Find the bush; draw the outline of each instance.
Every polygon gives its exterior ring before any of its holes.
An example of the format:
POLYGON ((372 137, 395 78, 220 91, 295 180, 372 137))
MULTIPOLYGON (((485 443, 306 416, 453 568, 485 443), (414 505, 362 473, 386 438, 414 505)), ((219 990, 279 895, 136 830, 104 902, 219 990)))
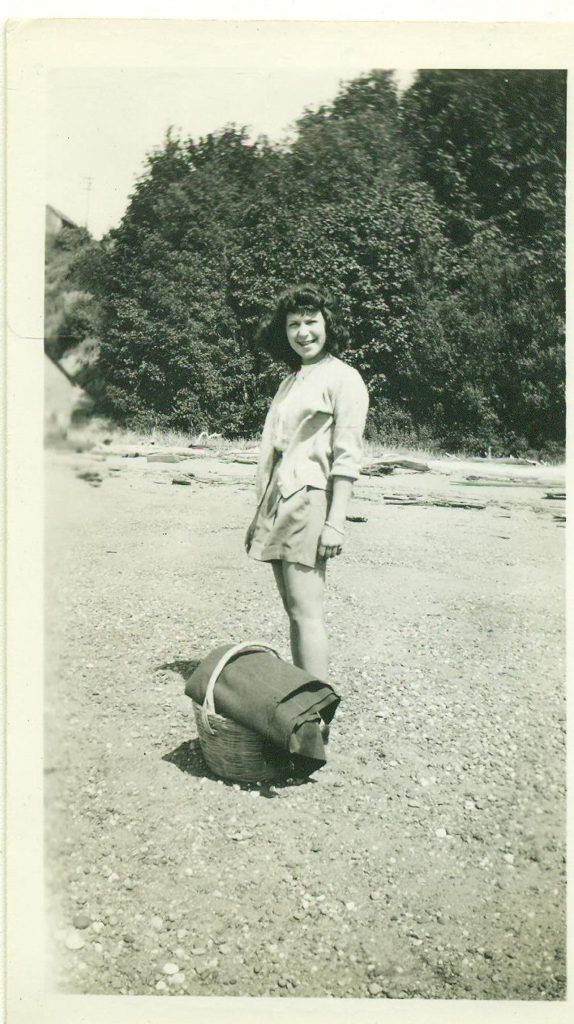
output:
MULTIPOLYGON (((377 71, 346 84, 331 104, 303 113, 291 144, 273 147, 264 138, 252 143, 244 129, 228 127, 197 142, 168 134, 163 146, 151 155, 120 226, 99 246, 86 245, 73 261, 76 284, 99 298, 101 350, 97 368, 99 401, 106 412, 130 424, 149 414, 167 427, 224 432, 229 438, 257 433, 281 373, 254 345, 255 326, 277 291, 296 280, 311 279, 332 289, 347 314, 351 342, 345 358, 363 374, 371 393, 371 433, 477 451, 497 446, 561 444, 564 437, 564 75, 560 72, 423 72, 400 104, 389 73, 377 71)), ((80 303, 69 323, 85 329, 89 310, 80 303)))

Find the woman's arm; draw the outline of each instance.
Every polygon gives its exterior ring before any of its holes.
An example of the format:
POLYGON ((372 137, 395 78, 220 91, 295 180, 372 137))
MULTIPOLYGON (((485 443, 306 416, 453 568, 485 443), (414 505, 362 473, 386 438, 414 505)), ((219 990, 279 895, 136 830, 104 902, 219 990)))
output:
POLYGON ((336 529, 344 531, 348 504, 351 497, 354 483, 353 479, 342 476, 337 476, 332 478, 332 495, 327 518, 327 522, 336 529))
POLYGON ((320 535, 318 549, 318 554, 321 559, 330 558, 340 553, 343 543, 347 508, 353 489, 354 479, 336 475, 332 480, 332 495, 327 518, 320 535))
POLYGON ((362 448, 362 439, 368 410, 369 398, 364 382, 357 371, 345 366, 342 371, 344 376, 335 391, 334 400, 331 477, 332 493, 327 519, 320 536, 318 550, 319 557, 328 558, 341 553, 343 541, 348 503, 351 497, 355 480, 359 477, 362 448))

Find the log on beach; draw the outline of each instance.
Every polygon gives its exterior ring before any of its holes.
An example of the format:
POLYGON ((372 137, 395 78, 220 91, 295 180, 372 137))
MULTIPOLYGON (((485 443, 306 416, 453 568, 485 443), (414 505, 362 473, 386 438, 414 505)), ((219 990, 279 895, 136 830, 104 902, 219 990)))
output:
POLYGON ((361 472, 366 475, 384 475, 390 473, 396 468, 405 469, 417 472, 430 472, 430 468, 427 463, 417 460, 396 456, 383 456, 372 460, 364 465, 361 472))

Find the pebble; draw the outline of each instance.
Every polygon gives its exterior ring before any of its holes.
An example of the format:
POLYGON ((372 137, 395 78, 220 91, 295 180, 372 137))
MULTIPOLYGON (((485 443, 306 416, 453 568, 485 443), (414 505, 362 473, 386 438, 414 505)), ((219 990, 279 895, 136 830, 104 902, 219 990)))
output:
POLYGON ((153 928, 159 931, 163 928, 164 923, 162 918, 158 916, 154 916, 151 920, 151 924, 153 928))
POLYGON ((178 965, 172 962, 167 962, 163 968, 163 973, 167 975, 174 975, 178 973, 179 969, 178 965))
POLYGON ((217 969, 217 960, 211 960, 211 961, 198 964, 196 968, 197 973, 200 978, 204 977, 217 969))
MULTIPOLYGON (((473 783, 480 784, 477 760, 486 760, 490 747, 495 747, 496 733, 485 727, 490 724, 489 705, 496 696, 485 673, 484 707, 482 700, 478 704, 479 713, 484 714, 484 734, 478 728, 475 735, 469 735, 469 751, 455 744, 456 752, 460 755, 460 765, 453 762, 453 771, 448 773, 444 767, 445 760, 453 760, 453 751, 449 740, 457 725, 457 714, 445 715, 445 720, 441 721, 444 698, 450 700, 452 692, 447 680, 441 680, 441 672, 438 672, 438 695, 436 686, 424 688, 424 697, 429 697, 431 725, 423 724, 423 717, 415 715, 414 730, 410 739, 414 746, 411 775, 411 757, 400 757, 403 767, 400 778, 389 792, 384 789, 365 788, 362 776, 357 786, 351 768, 351 756, 345 749, 332 751, 343 761, 344 774, 339 779, 331 780, 331 767, 326 770, 324 780, 322 771, 318 776, 321 786, 305 785, 301 789, 282 788, 278 794, 286 798, 274 804, 262 799, 256 808, 247 805, 239 786, 231 788, 215 787, 211 781, 196 784, 192 775, 188 780, 200 799, 194 816, 189 815, 189 824, 187 823, 187 811, 181 822, 177 822, 181 794, 174 792, 170 808, 176 821, 175 834, 180 833, 183 839, 180 850, 175 855, 170 851, 167 870, 155 869, 150 877, 150 883, 179 876, 191 902, 183 907, 180 917, 172 931, 162 931, 166 926, 159 915, 151 925, 153 902, 147 902, 145 917, 139 926, 134 920, 133 925, 136 936, 140 929, 145 936, 146 955, 134 956, 131 947, 116 955, 116 941, 128 923, 124 916, 127 901, 135 896, 124 889, 125 870, 128 866, 120 843, 120 833, 116 837, 117 825, 107 821, 104 824, 110 846, 121 855, 113 856, 102 849, 100 856, 105 855, 110 864, 109 872, 116 868, 122 880, 117 887, 106 883, 98 870, 99 877, 87 876, 92 881, 87 903, 80 905, 78 900, 73 901, 65 919, 66 932, 57 943, 61 951, 63 971, 68 960, 68 972, 73 964, 71 982, 79 980, 79 952, 69 959, 64 945, 69 925, 77 925, 74 915, 81 911, 87 916, 101 914, 103 921, 93 921, 86 929, 76 928, 84 934, 88 948, 86 954, 90 971, 99 970, 102 985, 106 984, 111 989, 110 978, 113 976, 114 983, 119 979, 116 971, 120 968, 119 984, 136 989, 136 994, 151 993, 180 996, 192 988, 190 978, 195 974, 190 964, 195 963, 198 954, 219 953, 226 975, 228 970, 235 974, 239 983, 226 994, 253 995, 274 992, 272 978, 275 980, 275 996, 295 994, 276 981, 277 977, 284 981, 289 980, 289 969, 301 970, 301 983, 298 990, 305 995, 351 995, 383 999, 388 993, 396 997, 401 979, 396 982, 393 979, 394 969, 387 956, 392 952, 394 941, 400 945, 399 959, 403 957, 409 979, 411 967, 416 971, 416 965, 421 959, 422 948, 407 940, 401 925, 405 917, 404 911, 417 908, 412 901, 415 886, 412 864, 417 863, 410 858, 407 843, 410 841, 419 856, 422 848, 440 877, 445 855, 452 849, 451 836, 447 827, 441 830, 434 823, 436 806, 454 816, 453 828, 458 834, 464 805, 466 808, 464 828, 469 828, 468 834, 477 845, 462 852, 468 857, 466 868, 463 869, 463 861, 457 858, 451 865, 453 873, 453 906, 448 905, 448 897, 435 901, 431 892, 425 905, 425 921, 410 938, 422 941, 427 952, 430 948, 430 964, 433 965, 437 955, 448 946, 446 940, 451 937, 454 940, 454 947, 448 943, 450 951, 445 953, 445 973, 434 975, 432 966, 423 967, 416 984, 421 984, 418 998, 440 998, 446 996, 465 999, 464 992, 469 993, 468 998, 475 1000, 489 996, 494 997, 497 994, 491 987, 494 980, 492 970, 500 958, 501 990, 505 987, 519 998, 540 998, 537 987, 544 965, 535 965, 532 944, 535 940, 537 921, 527 933, 523 947, 518 938, 518 931, 511 943, 518 958, 513 962, 506 960, 506 951, 502 941, 504 914, 498 924, 492 927, 494 961, 485 952, 482 966, 485 982, 482 984, 475 980, 477 961, 471 957, 471 968, 458 978, 456 971, 450 972, 450 964, 456 965, 459 945, 455 936, 458 901, 455 889, 464 890, 467 878, 471 886, 480 886, 480 874, 492 887, 498 874, 508 890, 511 881, 508 876, 518 874, 517 867, 523 859, 526 863, 525 848, 518 845, 515 855, 512 848, 516 845, 516 833, 526 831, 530 808, 523 788, 517 790, 518 801, 517 812, 525 822, 523 830, 506 821, 503 813, 508 808, 508 793, 513 794, 503 780, 495 790, 499 794, 499 804, 503 805, 498 811, 487 799, 472 791, 473 783), (344 830, 342 836, 346 856, 337 855, 337 861, 351 863, 351 853, 366 854, 372 842, 380 841, 375 827, 378 824, 380 830, 381 853, 375 868, 367 858, 352 869, 356 872, 357 897, 347 897, 348 900, 356 899, 361 912, 348 913, 343 902, 336 898, 342 894, 338 887, 345 876, 338 863, 330 864, 334 886, 327 892, 326 904, 329 908, 331 920, 322 917, 317 926, 310 916, 301 913, 299 900, 304 883, 311 883, 314 870, 308 874, 316 859, 314 851, 319 844, 305 836, 305 829, 281 830, 275 835, 276 850, 267 845, 269 825, 274 817, 277 823, 290 818, 290 810, 296 810, 297 802, 303 813, 320 813, 317 822, 324 826, 326 816, 322 817, 322 807, 312 790, 322 790, 328 809, 333 812, 333 808, 328 808, 329 801, 336 801, 335 787, 343 787, 343 801, 349 800, 353 809, 349 813, 349 828, 354 825, 352 833, 344 830), (279 944, 282 953, 286 949, 286 962, 277 957, 277 966, 269 978, 269 957, 263 954, 261 967, 253 974, 254 963, 261 949, 261 921, 269 908, 269 899, 262 882, 272 871, 274 882, 278 882, 282 864, 292 855, 292 847, 297 847, 306 852, 298 869, 300 881, 290 879, 285 893, 285 913, 280 916, 289 919, 290 908, 295 911, 293 924, 294 935, 279 944), (225 821, 229 820, 228 828, 234 833, 233 849, 239 854, 248 854, 250 845, 255 847, 253 860, 240 858, 234 868, 222 866, 222 878, 218 880, 225 892, 236 870, 241 875, 236 893, 232 892, 227 915, 223 922, 209 904, 207 893, 213 889, 213 878, 211 887, 202 893, 194 884, 201 876, 206 860, 209 860, 209 828, 204 825, 208 813, 216 813, 216 821, 220 824, 215 838, 217 843, 226 842, 229 849, 233 840, 225 840, 225 821), (399 814, 402 800, 401 785, 408 775, 412 789, 405 795, 414 804, 425 804, 431 794, 436 793, 436 802, 431 800, 427 808, 430 812, 424 821, 423 816, 409 816, 406 830, 409 837, 398 845, 399 853, 394 871, 386 870, 388 849, 392 849, 393 827, 399 814), (332 952, 333 964, 327 973, 315 974, 320 990, 311 988, 313 979, 309 965, 303 970, 298 962, 300 949, 307 945, 316 949, 316 940, 328 942, 332 935, 335 943, 336 935, 349 940, 338 960, 332 952), (364 964, 372 957, 383 942, 384 969, 373 974, 365 972, 361 979, 363 965, 353 968, 349 955, 356 948, 358 952, 366 931, 371 933, 359 956, 364 964), (118 904, 115 904, 120 921, 116 930, 110 928, 108 915, 99 901, 114 898, 119 888, 118 904), (202 932, 205 938, 212 934, 220 923, 229 929, 230 935, 218 935, 213 947, 206 950, 198 941, 202 932), (177 973, 161 977, 163 956, 173 955, 177 973), (252 929, 244 942, 236 940, 235 935, 241 934, 241 912, 244 911, 252 929), (488 873, 481 872, 476 863, 486 852, 490 859, 485 863, 491 865, 488 873), (426 728, 431 735, 429 749, 422 754, 422 729, 426 728), (100 944, 90 941, 94 935, 103 943, 103 955, 96 953, 95 946, 100 944), (401 923, 394 926, 389 937, 385 921, 398 919, 401 923), (461 792, 471 783, 466 804, 460 801, 461 792), (244 966, 239 965, 239 954, 234 951, 245 947, 244 966), (388 899, 395 914, 380 911, 388 899), (444 918, 439 911, 432 914, 437 903, 445 905, 444 918), (384 890, 370 890, 372 882, 386 885, 384 890), (539 979, 529 977, 529 967, 534 967, 539 979), (187 958, 191 947, 197 945, 196 956, 187 958), (436 953, 435 937, 444 944, 436 953), (430 939, 424 930, 425 924, 429 926, 433 937, 430 939), (497 828, 502 832, 502 839, 496 839, 494 834, 497 828), (363 921, 364 898, 367 897, 367 912, 363 921), (368 912, 369 902, 377 902, 371 913, 368 912), (157 955, 151 955, 151 946, 158 946, 157 955), (187 986, 185 989, 178 979, 187 978, 187 986), (180 955, 179 943, 185 949, 186 957, 180 955), (504 844, 508 836, 515 841, 512 845, 504 844), (482 810, 472 811, 471 801, 482 810), (188 922, 187 935, 180 925, 188 922), (432 843, 432 835, 438 838, 439 845, 432 843), (232 953, 228 956, 226 949, 230 942, 232 953), (250 832, 253 834, 252 845, 247 840, 250 832), (237 819, 234 822, 229 817, 234 811, 237 819), (429 765, 429 777, 426 777, 426 761, 429 765), (265 858, 268 851, 272 856, 270 862, 265 858), (461 757, 463 752, 469 759, 468 763, 461 757), (464 782, 457 781, 463 771, 464 782), (465 987, 466 980, 470 979, 470 988, 465 987), (303 929, 304 922, 308 922, 308 930, 303 929), (436 778, 431 777, 431 771, 436 771, 436 778), (113 930, 113 940, 107 938, 113 930), (437 923, 430 927, 434 917, 437 923), (449 838, 449 843, 444 843, 444 838, 449 838), (207 800, 212 804, 208 809, 207 800), (204 797, 205 804, 200 803, 204 797)), ((547 876, 535 866, 528 869, 525 882, 542 881, 540 899, 531 901, 540 910, 542 896, 550 893, 555 876, 550 870, 547 876)), ((407 678, 407 671, 400 670, 397 683, 391 678, 389 688, 391 690, 391 712, 402 704, 402 678, 407 678)), ((177 721, 181 730, 177 709, 170 701, 160 731, 155 730, 155 724, 151 721, 153 733, 152 746, 155 738, 163 736, 163 726, 177 721)), ((403 728, 394 727, 393 714, 388 715, 386 744, 397 749, 403 728)), ((493 769, 487 766, 482 781, 487 782, 487 778, 502 779, 502 749, 495 749, 497 759, 493 769)), ((362 693, 361 700, 350 694, 348 733, 351 731, 358 713, 363 711, 362 693)), ((164 636, 162 634, 159 647, 165 647, 162 658, 173 658, 171 626, 164 636)), ((548 981, 545 976, 541 984, 548 990, 547 999, 559 999, 560 983, 548 981)), ((81 871, 73 875, 74 881, 67 891, 74 897, 74 888, 86 888, 89 885, 81 871)), ((136 845, 141 842, 148 830, 141 826, 142 817, 136 826, 133 835, 136 845)), ((98 806, 102 809, 112 784, 110 780, 105 780, 103 794, 98 796, 98 806)), ((159 904, 167 925, 170 896, 164 890, 165 903, 160 899, 159 904)), ((368 727, 368 739, 373 745, 384 746, 378 735, 368 727)), ((71 837, 73 843, 70 853, 82 856, 77 833, 71 837)), ((540 950, 547 944, 544 920, 541 920, 539 942, 540 950)), ((210 646, 220 641, 215 634, 201 637, 201 643, 210 646)), ((153 608, 153 619, 163 619, 160 602, 153 608)), ((513 918, 519 918, 520 899, 515 906, 508 906, 513 918)), ((533 692, 533 705, 528 713, 532 716, 538 705, 535 688, 527 693, 533 692)), ((328 954, 318 951, 316 961, 319 964, 328 962, 328 954)), ((198 991, 201 987, 211 991, 212 985, 193 979, 198 991)), ((504 895, 498 894, 494 905, 504 910, 504 895)), ((150 632, 147 622, 139 632, 144 633, 144 646, 150 632)), ((546 749, 534 760, 543 768, 546 749)), ((542 852, 541 857, 547 858, 550 867, 553 867, 553 854, 542 852)), ((130 640, 130 652, 138 652, 135 638, 130 640)), ((220 628, 227 634, 230 628, 235 628, 235 623, 225 624, 220 628)), ((263 949, 276 936, 267 932, 267 941, 263 940, 263 949)), ((520 756, 526 752, 522 748, 517 751, 515 764, 520 765, 520 756)), ((156 815, 159 801, 150 803, 150 810, 156 815)), ((137 878, 138 893, 143 886, 139 873, 132 877, 137 878)), ((70 859, 70 871, 74 870, 79 859, 70 859)), ((139 674, 134 665, 134 688, 138 683, 139 674)), ((529 725, 530 719, 525 716, 518 725, 529 725)), ((408 982, 405 982, 405 991, 413 998, 408 982)), ((155 656, 155 650, 149 649, 145 656, 155 656)), ((410 725, 405 718, 405 737, 410 725)), ((430 649, 428 650, 428 667, 431 668, 430 649)), ((126 687, 123 696, 129 697, 131 693, 126 687)), ((148 865, 154 849, 147 853, 148 865)), ((334 593, 335 600, 341 601, 341 595, 334 593)), ((443 640, 449 640, 442 634, 440 636, 441 645, 443 640)), ((229 975, 223 980, 232 984, 229 975)), ((539 765, 528 766, 529 772, 539 765)), ((377 700, 371 711, 377 710, 377 700)), ((169 672, 168 679, 173 680, 173 675, 169 672)), ((475 652, 478 665, 479 651, 475 652)), ((452 815, 444 813, 449 821, 452 815)), ((327 854, 327 863, 333 859, 327 854)), ((154 886, 150 885, 152 899, 154 886)), ((118 658, 118 668, 123 662, 118 658)), ((132 680, 129 680, 129 687, 132 687, 132 680)), ((174 740, 172 746, 181 740, 174 740)), ((366 762, 372 750, 367 753, 366 762)), ((346 738, 341 734, 341 742, 346 738)), ((359 573, 360 565, 355 566, 359 573)), ((462 660, 463 646, 460 651, 462 660)))
POLYGON ((85 941, 81 934, 73 929, 70 929, 66 936, 65 943, 67 949, 72 950, 78 950, 84 947, 85 941))
POLYGON ((90 926, 91 921, 89 917, 85 914, 76 914, 73 919, 73 924, 75 928, 82 930, 90 926))

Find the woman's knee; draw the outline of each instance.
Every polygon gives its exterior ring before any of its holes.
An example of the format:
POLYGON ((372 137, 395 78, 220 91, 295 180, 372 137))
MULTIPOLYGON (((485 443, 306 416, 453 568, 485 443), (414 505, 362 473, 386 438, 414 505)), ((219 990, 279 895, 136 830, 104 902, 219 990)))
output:
POLYGON ((323 606, 325 578, 323 565, 316 569, 294 563, 285 563, 283 577, 285 588, 285 602, 289 617, 295 620, 321 620, 323 615, 323 606))
POLYGON ((287 595, 286 602, 286 606, 287 612, 292 623, 301 627, 312 627, 321 625, 323 622, 323 609, 321 603, 300 602, 291 595, 287 595))

